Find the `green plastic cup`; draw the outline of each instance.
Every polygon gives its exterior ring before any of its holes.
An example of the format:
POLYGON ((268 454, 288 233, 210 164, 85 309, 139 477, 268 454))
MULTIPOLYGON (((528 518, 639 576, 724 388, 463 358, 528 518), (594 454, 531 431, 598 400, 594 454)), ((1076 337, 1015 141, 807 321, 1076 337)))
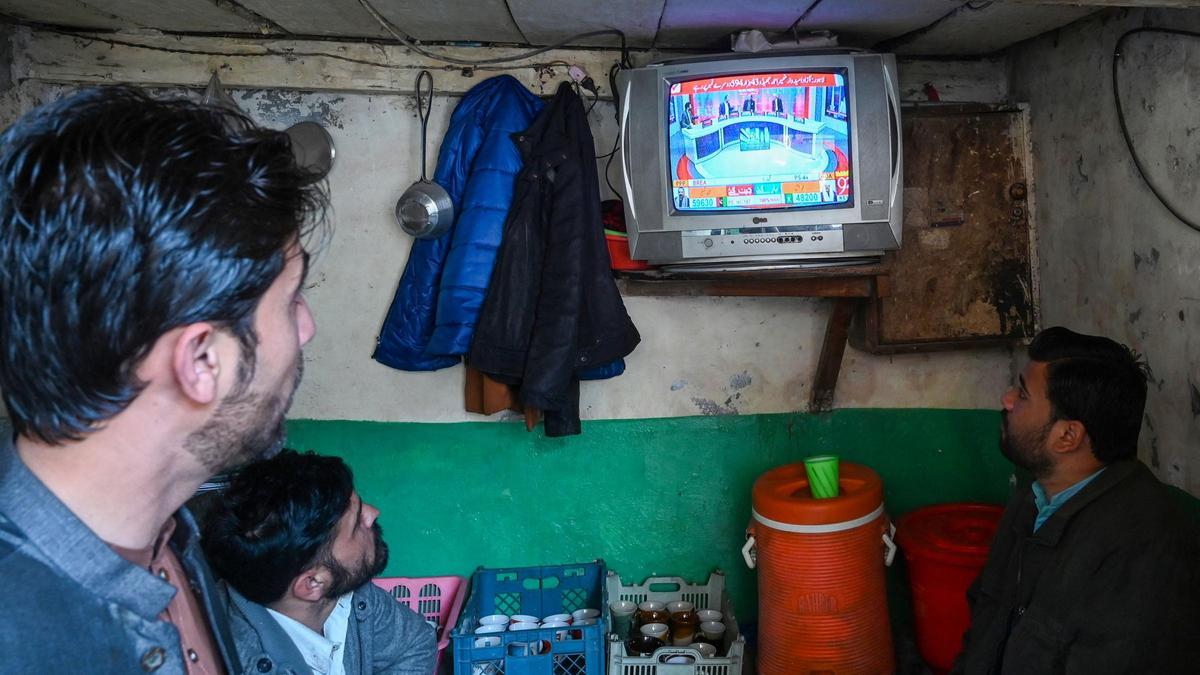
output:
POLYGON ((804 460, 810 488, 813 498, 818 499, 833 498, 839 496, 839 460, 837 456, 831 455, 822 455, 808 458, 804 460))

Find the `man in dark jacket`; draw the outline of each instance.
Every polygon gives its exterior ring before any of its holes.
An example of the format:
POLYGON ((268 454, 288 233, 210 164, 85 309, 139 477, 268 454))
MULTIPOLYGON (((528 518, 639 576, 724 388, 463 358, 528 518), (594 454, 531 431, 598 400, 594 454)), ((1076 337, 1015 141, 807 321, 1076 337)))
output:
POLYGON ((1029 360, 1017 385, 1003 396, 1002 451, 1009 460, 1032 473, 1035 483, 1017 492, 1004 513, 985 568, 968 593, 972 620, 955 672, 969 675, 1061 673, 1195 673, 1200 665, 1200 573, 1200 546, 1195 525, 1182 516, 1165 488, 1135 456, 1147 389, 1145 370, 1129 349, 1107 338, 1083 335, 1058 327, 1041 332, 1029 346, 1029 360))
POLYGON ((471 347, 468 363, 477 369, 507 383, 518 384, 521 403, 544 411, 546 435, 557 436, 580 433, 578 391, 580 374, 628 356, 640 340, 612 278, 602 226, 594 143, 582 101, 569 84, 564 83, 530 128, 515 137, 525 163, 516 183, 515 197, 505 225, 504 236, 471 347))

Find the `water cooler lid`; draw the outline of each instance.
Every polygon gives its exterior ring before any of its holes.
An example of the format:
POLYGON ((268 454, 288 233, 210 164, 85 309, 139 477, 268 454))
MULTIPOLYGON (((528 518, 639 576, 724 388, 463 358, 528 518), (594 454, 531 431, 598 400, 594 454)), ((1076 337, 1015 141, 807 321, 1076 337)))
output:
POLYGON ((986 562, 991 542, 997 529, 1003 510, 1002 506, 977 503, 952 503, 924 507, 911 512, 900 518, 897 525, 898 543, 907 557, 922 557, 957 565, 980 566, 986 562))
POLYGON ((825 499, 814 499, 811 494, 803 462, 777 467, 761 475, 753 486, 753 507, 756 520, 768 526, 773 522, 793 526, 818 526, 851 523, 861 519, 874 520, 873 514, 882 513, 883 497, 882 481, 874 471, 864 465, 841 461, 839 469, 839 497, 825 499))

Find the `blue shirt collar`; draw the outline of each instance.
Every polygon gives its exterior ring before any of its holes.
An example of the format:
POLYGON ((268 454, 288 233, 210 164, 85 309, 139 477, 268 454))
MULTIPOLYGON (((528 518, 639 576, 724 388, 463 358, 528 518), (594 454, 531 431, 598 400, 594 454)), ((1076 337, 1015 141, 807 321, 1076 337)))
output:
POLYGON ((1064 504, 1072 497, 1079 492, 1104 471, 1106 467, 1102 467, 1101 469, 1067 488, 1052 498, 1048 499, 1045 491, 1041 485, 1035 480, 1031 486, 1037 511, 1037 515, 1033 528, 1035 532, 1064 504))

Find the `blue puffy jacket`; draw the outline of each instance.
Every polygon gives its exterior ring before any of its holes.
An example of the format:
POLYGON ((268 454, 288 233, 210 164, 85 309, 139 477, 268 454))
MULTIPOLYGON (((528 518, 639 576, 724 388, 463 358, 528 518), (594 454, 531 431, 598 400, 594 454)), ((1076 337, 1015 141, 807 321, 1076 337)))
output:
POLYGON ((451 230, 437 239, 416 239, 383 326, 373 358, 393 368, 411 371, 435 370, 455 365, 469 349, 476 322, 493 269, 513 191, 515 177, 522 167, 522 159, 510 136, 528 127, 544 104, 512 76, 504 75, 485 80, 468 91, 455 109, 440 149, 434 180, 449 192, 457 216, 451 230))

